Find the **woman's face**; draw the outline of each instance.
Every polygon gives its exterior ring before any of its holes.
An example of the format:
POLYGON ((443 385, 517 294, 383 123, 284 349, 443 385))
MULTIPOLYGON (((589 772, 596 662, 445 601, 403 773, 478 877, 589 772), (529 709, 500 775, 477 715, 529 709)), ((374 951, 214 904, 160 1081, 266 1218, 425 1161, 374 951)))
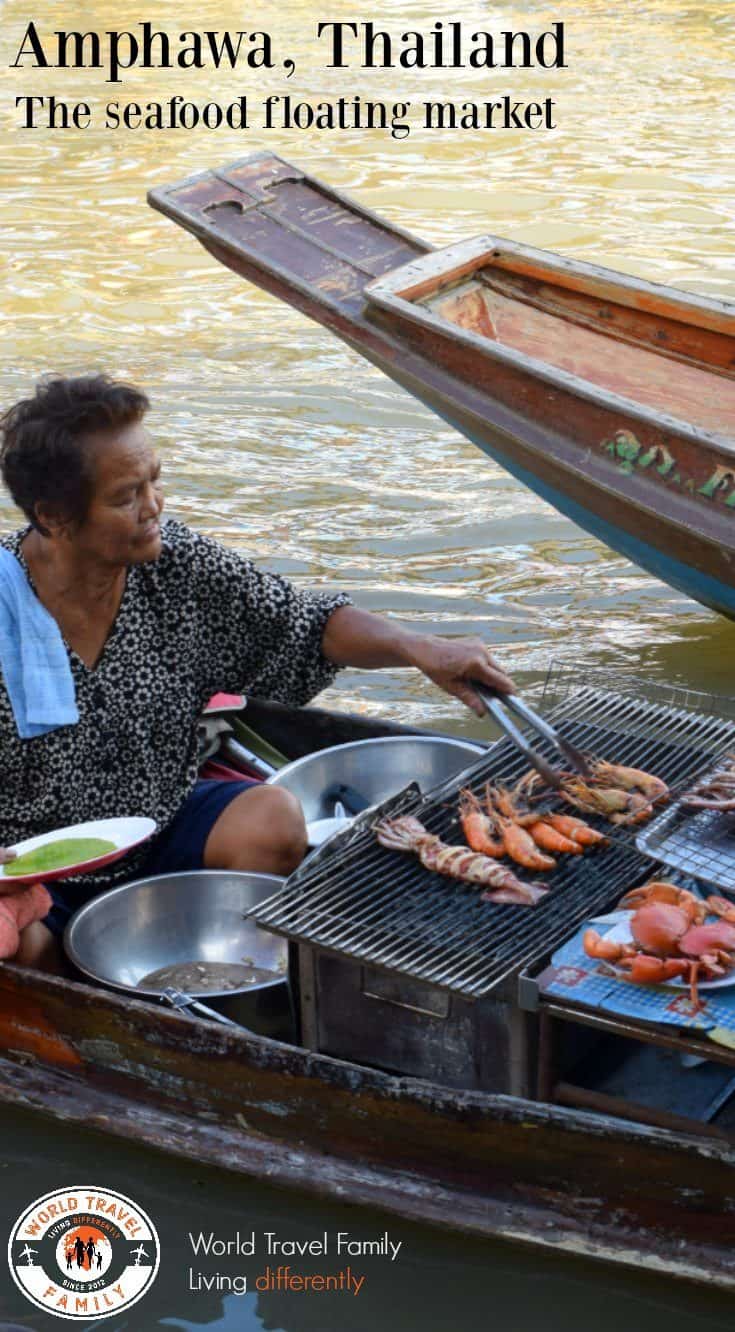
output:
POLYGON ((160 478, 160 464, 150 444, 144 426, 139 422, 109 432, 98 432, 89 436, 86 442, 92 456, 94 468, 94 489, 90 505, 83 523, 65 533, 77 550, 100 563, 122 566, 156 560, 161 551, 160 516, 164 504, 160 478))

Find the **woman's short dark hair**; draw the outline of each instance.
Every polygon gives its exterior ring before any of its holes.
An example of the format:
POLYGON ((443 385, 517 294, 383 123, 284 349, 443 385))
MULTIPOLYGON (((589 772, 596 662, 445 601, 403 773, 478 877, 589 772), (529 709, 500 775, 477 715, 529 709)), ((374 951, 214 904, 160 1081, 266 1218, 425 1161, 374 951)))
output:
POLYGON ((94 467, 84 440, 92 433, 127 426, 140 420, 150 405, 146 394, 130 385, 99 374, 72 378, 54 377, 42 380, 36 387, 34 396, 16 403, 0 419, 0 464, 3 480, 15 503, 38 530, 49 535, 36 516, 36 506, 42 504, 57 512, 64 521, 81 524, 87 514, 94 487, 94 467))

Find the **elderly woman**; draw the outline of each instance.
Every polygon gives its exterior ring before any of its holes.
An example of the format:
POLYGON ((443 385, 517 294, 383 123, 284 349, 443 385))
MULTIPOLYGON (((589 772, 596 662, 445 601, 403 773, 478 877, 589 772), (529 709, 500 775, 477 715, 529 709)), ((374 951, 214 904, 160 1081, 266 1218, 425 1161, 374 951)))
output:
POLYGON ((197 724, 207 700, 217 691, 249 692, 294 705, 305 704, 331 681, 340 666, 374 668, 412 665, 478 712, 482 706, 468 681, 475 677, 503 691, 512 686, 479 639, 450 640, 411 633, 385 619, 353 607, 345 595, 308 594, 175 520, 161 521, 163 498, 159 462, 143 422, 149 399, 137 388, 100 376, 47 380, 2 418, 0 457, 4 482, 29 525, 1 543, 18 560, 33 593, 58 624, 71 673, 79 720, 21 740, 7 687, 0 681, 1 848, 49 830, 92 819, 134 814, 152 817, 160 828, 155 838, 103 872, 51 884, 53 910, 23 931, 16 962, 54 969, 59 958, 58 938, 74 909, 104 888, 143 875, 206 867, 288 873, 300 862, 306 847, 304 816, 293 796, 274 786, 198 780, 197 724))

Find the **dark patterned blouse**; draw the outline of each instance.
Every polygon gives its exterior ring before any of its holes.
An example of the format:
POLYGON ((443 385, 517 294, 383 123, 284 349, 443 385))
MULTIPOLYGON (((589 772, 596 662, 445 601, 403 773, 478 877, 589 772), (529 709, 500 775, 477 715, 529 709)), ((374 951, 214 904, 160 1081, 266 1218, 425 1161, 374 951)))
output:
MULTIPOLYGON (((322 634, 331 612, 351 600, 346 596, 300 592, 280 576, 262 572, 242 556, 170 519, 162 524, 162 551, 157 561, 131 566, 116 621, 94 670, 68 648, 80 721, 26 741, 19 738, 8 695, 0 675, 0 846, 82 821, 119 816, 150 816, 165 828, 195 784, 198 766, 197 720, 214 692, 246 692, 294 705, 303 705, 331 682, 338 669, 321 654, 322 634)), ((149 850, 144 846, 97 875, 84 875, 84 886, 101 888, 131 877, 149 850)), ((20 547, 28 528, 2 539, 2 545, 18 557, 31 582, 20 547)))

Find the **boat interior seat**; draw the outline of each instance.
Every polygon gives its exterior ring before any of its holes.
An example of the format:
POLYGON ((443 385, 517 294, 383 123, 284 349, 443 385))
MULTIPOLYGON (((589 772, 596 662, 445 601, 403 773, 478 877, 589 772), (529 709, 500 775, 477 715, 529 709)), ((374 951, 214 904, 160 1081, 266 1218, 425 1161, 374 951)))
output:
POLYGON ((659 1124, 663 1127, 683 1127, 681 1121, 690 1121, 692 1133, 713 1128, 731 1136, 735 1135, 735 1075, 732 1066, 610 1033, 592 1033, 574 1025, 563 1024, 564 1031, 558 1052, 559 1060, 556 1069, 556 1087, 559 1101, 606 1113, 624 1113, 628 1106, 630 1119, 659 1124))
POLYGON ((723 367, 696 363, 673 354, 671 330, 657 325, 655 319, 579 292, 570 293, 550 283, 531 285, 516 275, 489 267, 470 278, 431 294, 417 302, 448 322, 620 396, 716 434, 732 436, 735 423, 735 377, 723 367))

